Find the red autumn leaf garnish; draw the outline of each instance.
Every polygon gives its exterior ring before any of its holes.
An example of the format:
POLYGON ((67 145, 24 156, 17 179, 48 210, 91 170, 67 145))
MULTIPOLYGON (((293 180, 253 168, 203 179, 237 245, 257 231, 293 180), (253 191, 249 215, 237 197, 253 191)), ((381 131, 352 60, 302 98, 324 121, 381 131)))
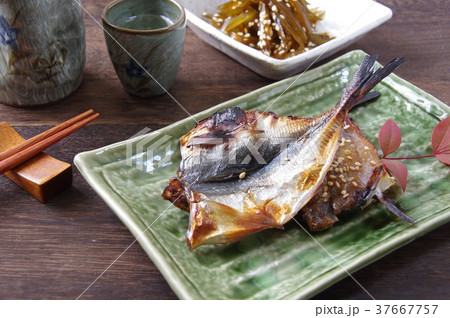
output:
POLYGON ((445 164, 450 165, 450 152, 448 149, 446 153, 439 153, 434 155, 438 160, 445 164))
POLYGON ((433 131, 431 138, 433 152, 435 157, 442 162, 450 166, 450 116, 449 116, 437 124, 433 131))
POLYGON ((381 128, 378 136, 380 147, 383 153, 384 157, 395 151, 400 147, 401 141, 401 133, 399 128, 397 124, 390 118, 381 128))
POLYGON ((434 129, 431 138, 432 144, 432 148, 435 153, 446 148, 450 146, 450 116, 449 116, 437 124, 434 129))
POLYGON ((407 167, 401 162, 397 160, 381 159, 383 163, 388 169, 398 180, 403 191, 404 192, 405 192, 407 183, 408 173, 407 167))

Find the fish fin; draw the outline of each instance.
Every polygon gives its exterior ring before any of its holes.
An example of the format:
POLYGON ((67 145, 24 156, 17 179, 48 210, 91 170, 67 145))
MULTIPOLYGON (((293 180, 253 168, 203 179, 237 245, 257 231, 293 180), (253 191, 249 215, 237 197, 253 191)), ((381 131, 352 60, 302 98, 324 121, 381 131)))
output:
POLYGON ((205 244, 231 243, 250 235, 268 228, 283 228, 273 217, 270 213, 249 210, 239 211, 227 205, 211 200, 204 200, 200 202, 191 202, 189 227, 185 236, 188 246, 192 249, 205 244))
POLYGON ((173 178, 169 180, 169 183, 164 190, 162 194, 162 198, 171 202, 177 207, 182 210, 189 212, 189 202, 186 196, 184 185, 179 178, 173 178))
POLYGON ((359 106, 365 103, 376 99, 381 96, 381 93, 377 92, 378 91, 373 91, 368 93, 359 101, 355 104, 355 106, 359 106))
POLYGON ((352 108, 365 97, 370 90, 382 80, 400 66, 404 61, 404 57, 398 57, 393 60, 383 67, 374 71, 374 64, 379 55, 371 55, 373 56, 366 55, 350 83, 342 96, 341 100, 338 107, 338 111, 344 110, 344 114, 352 108))
POLYGON ((414 220, 408 216, 397 207, 393 201, 393 200, 387 197, 380 193, 379 193, 375 195, 381 203, 391 212, 398 217, 408 222, 413 224, 414 220))

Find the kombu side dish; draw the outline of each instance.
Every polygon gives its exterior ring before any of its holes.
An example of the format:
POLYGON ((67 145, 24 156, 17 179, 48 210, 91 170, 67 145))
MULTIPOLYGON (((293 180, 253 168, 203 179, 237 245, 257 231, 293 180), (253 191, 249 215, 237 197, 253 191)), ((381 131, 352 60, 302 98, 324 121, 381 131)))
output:
POLYGON ((279 59, 285 59, 299 54, 324 43, 330 40, 330 36, 324 33, 316 33, 315 28, 316 23, 323 18, 324 12, 316 9, 310 9, 308 3, 304 0, 232 0, 218 7, 217 12, 213 14, 205 13, 204 17, 215 27, 235 40, 254 48, 271 57, 279 59))

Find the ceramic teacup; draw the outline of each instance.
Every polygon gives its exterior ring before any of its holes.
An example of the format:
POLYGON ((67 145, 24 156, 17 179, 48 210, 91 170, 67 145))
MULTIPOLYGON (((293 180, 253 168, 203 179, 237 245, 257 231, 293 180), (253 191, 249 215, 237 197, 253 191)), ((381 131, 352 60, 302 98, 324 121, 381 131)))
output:
POLYGON ((132 95, 147 97, 164 94, 173 86, 180 63, 183 49, 186 23, 185 9, 173 0, 117 0, 108 5, 104 10, 102 17, 108 51, 117 74, 126 91, 132 95))

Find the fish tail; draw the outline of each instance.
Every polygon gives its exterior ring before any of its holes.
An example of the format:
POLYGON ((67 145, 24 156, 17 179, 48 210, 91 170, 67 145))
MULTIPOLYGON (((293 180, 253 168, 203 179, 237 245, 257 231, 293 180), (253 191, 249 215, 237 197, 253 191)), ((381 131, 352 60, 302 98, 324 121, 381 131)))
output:
POLYGON ((381 96, 381 93, 380 93, 376 91, 372 91, 368 93, 355 104, 355 106, 358 106, 363 104, 369 101, 375 100, 376 99, 381 96))
POLYGON ((401 65, 406 60, 402 57, 398 57, 393 60, 383 67, 376 70, 374 70, 374 65, 379 55, 371 55, 373 56, 366 55, 357 71, 345 91, 338 105, 338 111, 346 113, 357 104, 363 100, 372 88, 401 65))

